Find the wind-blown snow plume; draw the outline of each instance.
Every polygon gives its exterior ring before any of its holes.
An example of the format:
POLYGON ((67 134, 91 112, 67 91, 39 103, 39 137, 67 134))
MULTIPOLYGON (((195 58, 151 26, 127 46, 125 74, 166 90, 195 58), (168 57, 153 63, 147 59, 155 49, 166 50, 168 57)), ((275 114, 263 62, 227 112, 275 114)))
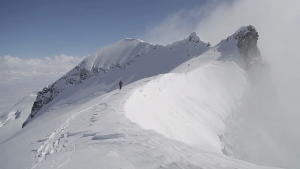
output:
POLYGON ((262 54, 269 64, 270 71, 275 90, 278 94, 278 108, 284 112, 282 120, 287 122, 286 124, 288 128, 287 135, 282 135, 282 137, 289 137, 289 141, 285 143, 288 147, 290 155, 285 160, 294 168, 299 168, 300 164, 298 159, 300 150, 299 141, 300 143, 300 130, 298 130, 298 126, 300 119, 299 113, 297 113, 300 108, 300 104, 298 104, 298 98, 300 91, 299 59, 298 42, 300 38, 299 34, 300 26, 300 14, 298 8, 300 5, 300 1, 293 0, 289 1, 274 0, 273 2, 255 0, 247 1, 241 1, 236 0, 232 1, 208 1, 206 5, 200 7, 196 7, 191 10, 180 11, 163 19, 161 22, 149 26, 142 38, 157 44, 161 42, 166 44, 172 42, 171 38, 175 36, 181 37, 186 30, 195 30, 200 33, 202 38, 209 41, 213 44, 217 44, 221 38, 223 38, 232 33, 235 29, 241 25, 254 25, 258 29, 261 36, 259 40, 259 47, 262 54))
POLYGON ((231 44, 234 41, 240 54, 243 55, 245 67, 247 74, 248 87, 242 98, 241 106, 231 114, 227 121, 228 128, 226 133, 222 139, 225 143, 225 154, 241 159, 262 165, 285 167, 289 166, 289 162, 284 159, 286 151, 286 147, 282 146, 286 143, 287 139, 285 135, 287 130, 285 121, 283 121, 283 115, 278 105, 278 98, 272 79, 269 66, 265 60, 263 59, 257 46, 258 33, 253 26, 248 26, 240 29, 234 34, 219 43, 221 51, 225 49, 221 47, 225 43, 231 44))

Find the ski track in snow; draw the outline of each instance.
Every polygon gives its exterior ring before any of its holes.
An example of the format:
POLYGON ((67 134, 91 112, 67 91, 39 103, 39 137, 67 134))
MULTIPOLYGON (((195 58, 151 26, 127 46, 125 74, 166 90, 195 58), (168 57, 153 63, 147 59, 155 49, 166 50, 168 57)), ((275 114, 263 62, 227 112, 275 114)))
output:
MULTIPOLYGON (((114 94, 118 92, 116 91, 114 92, 113 92, 101 100, 101 101, 94 105, 78 112, 74 114, 63 123, 60 128, 53 132, 43 144, 44 145, 40 146, 38 150, 36 155, 37 161, 32 165, 32 169, 33 169, 40 165, 43 160, 45 160, 46 156, 54 153, 58 151, 63 147, 59 146, 60 139, 67 137, 68 129, 68 127, 74 118, 81 113, 91 109, 100 104, 108 98, 114 94)), ((65 162, 58 167, 58 168, 62 166, 66 163, 72 158, 70 157, 73 152, 76 151, 76 145, 73 145, 73 151, 69 153, 68 158, 65 162)))
POLYGON ((59 168, 69 161, 71 159, 70 155, 74 152, 76 151, 76 145, 74 143, 73 147, 73 151, 69 153, 68 158, 69 159, 57 167, 59 168))

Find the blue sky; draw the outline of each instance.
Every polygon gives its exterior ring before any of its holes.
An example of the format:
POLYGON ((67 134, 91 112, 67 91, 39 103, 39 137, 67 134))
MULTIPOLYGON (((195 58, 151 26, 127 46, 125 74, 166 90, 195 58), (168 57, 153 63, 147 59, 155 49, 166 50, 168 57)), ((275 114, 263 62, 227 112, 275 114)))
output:
POLYGON ((205 3, 207 1, 191 0, 187 1, 179 0, 129 0, 125 1, 119 0, 28 0, 24 1, 16 0, 0 0, 0 56, 8 55, 13 56, 17 56, 20 58, 43 58, 47 56, 51 57, 61 54, 76 56, 80 57, 88 55, 103 47, 111 44, 125 37, 140 38, 150 26, 162 21, 166 17, 181 10, 190 10, 205 3))

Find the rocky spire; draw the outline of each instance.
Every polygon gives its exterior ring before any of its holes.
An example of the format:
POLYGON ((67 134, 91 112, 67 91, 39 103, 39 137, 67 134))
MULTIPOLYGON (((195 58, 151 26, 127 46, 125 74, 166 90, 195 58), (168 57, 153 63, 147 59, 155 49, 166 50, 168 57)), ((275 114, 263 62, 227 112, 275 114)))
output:
POLYGON ((237 40, 237 45, 239 53, 243 55, 244 57, 245 64, 247 69, 250 69, 259 65, 266 65, 266 63, 261 56, 259 48, 257 46, 257 41, 259 36, 254 26, 248 25, 250 26, 240 28, 239 30, 235 32, 236 33, 231 36, 236 40, 237 40))
POLYGON ((197 33, 196 32, 192 32, 191 34, 190 32, 189 41, 198 43, 198 42, 202 41, 201 40, 197 33))

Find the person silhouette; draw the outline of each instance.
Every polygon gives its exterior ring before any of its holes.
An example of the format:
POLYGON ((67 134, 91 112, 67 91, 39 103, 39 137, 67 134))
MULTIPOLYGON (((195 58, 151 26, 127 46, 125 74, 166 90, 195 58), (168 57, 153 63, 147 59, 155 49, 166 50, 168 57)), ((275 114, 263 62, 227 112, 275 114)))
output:
POLYGON ((119 86, 120 90, 121 90, 123 83, 121 80, 119 83, 119 86))

